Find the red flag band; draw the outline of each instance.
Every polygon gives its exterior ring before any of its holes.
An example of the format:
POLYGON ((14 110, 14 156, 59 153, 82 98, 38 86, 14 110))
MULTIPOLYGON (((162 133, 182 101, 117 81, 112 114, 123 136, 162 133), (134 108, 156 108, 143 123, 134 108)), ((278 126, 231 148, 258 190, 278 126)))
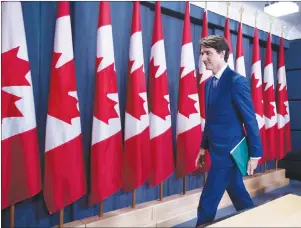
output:
POLYGON ((240 23, 238 29, 237 41, 236 58, 236 72, 240 74, 245 77, 246 77, 245 65, 244 56, 243 40, 243 36, 242 31, 243 27, 242 23, 240 23))
POLYGON ((36 120, 30 66, 28 59, 28 55, 23 18, 21 2, 3 2, 2 5, 2 59, 1 64, 2 68, 1 87, 1 94, 2 98, 1 109, 2 114, 1 121, 2 136, 1 141, 1 200, 1 209, 5 208, 35 195, 41 191, 40 160, 38 146, 36 120))
POLYGON ((277 104, 278 112, 277 117, 279 137, 279 148, 277 156, 277 159, 282 159, 285 155, 285 154, 291 150, 291 141, 290 122, 290 118, 288 98, 287 92, 286 73, 285 67, 284 48, 284 41, 283 36, 280 40, 280 48, 278 64, 277 81, 278 81, 277 88, 277 95, 278 93, 277 99, 278 97, 277 104))
POLYGON ((94 204, 102 201, 120 189, 122 185, 122 160, 123 152, 121 126, 118 93, 115 65, 113 40, 110 11, 110 2, 100 1, 97 37, 97 49, 96 68, 94 102, 93 122, 92 131, 91 164, 91 188, 90 203, 94 204))
POLYGON ((181 63, 179 85, 178 107, 177 120, 177 156, 176 161, 177 177, 183 177, 195 170, 195 160, 200 150, 201 136, 201 122, 199 108, 199 102, 196 79, 195 66, 191 33, 190 21, 189 2, 186 2, 183 33, 181 56, 181 63))
POLYGON ((276 136, 277 138, 277 115, 275 99, 274 80, 273 68, 272 55, 271 38, 271 34, 269 34, 268 37, 265 56, 264 71, 264 86, 263 90, 264 104, 264 108, 265 130, 265 135, 264 139, 263 146, 265 153, 265 157, 267 161, 272 160, 276 158, 277 141, 276 136))
MULTIPOLYGON (((204 63, 203 63, 201 54, 200 53, 199 60, 199 74, 198 79, 199 77, 199 82, 198 86, 200 110, 201 122, 201 128, 202 132, 201 131, 201 137, 205 127, 206 118, 205 101, 205 86, 206 82, 212 75, 212 71, 208 70, 207 71, 204 63)), ((202 39, 203 38, 208 36, 208 24, 207 11, 205 10, 203 14, 202 39)), ((208 151, 209 150, 206 150, 205 155, 205 169, 203 170, 208 171, 209 169, 211 164, 210 155, 208 151)))
POLYGON ((235 69, 234 66, 234 61, 233 56, 232 45, 230 29, 230 22, 228 17, 227 16, 225 23, 224 36, 227 41, 229 48, 229 54, 228 63, 229 67, 233 70, 235 69))
POLYGON ((135 189, 142 185, 149 177, 151 170, 150 142, 149 123, 148 106, 146 90, 146 83, 144 69, 144 64, 142 40, 142 34, 140 20, 140 2, 133 2, 134 7, 133 12, 132 24, 130 40, 129 69, 127 87, 127 94, 125 118, 125 136, 124 171, 124 187, 125 191, 130 191, 135 189))
POLYGON ((83 153, 79 106, 76 85, 75 70, 73 52, 71 26, 69 8, 69 3, 62 1, 58 3, 58 12, 57 16, 54 43, 54 48, 50 83, 48 109, 46 127, 45 164, 44 187, 44 195, 46 204, 51 214, 74 202, 86 193, 86 186, 83 153))
POLYGON ((150 62, 149 88, 149 92, 148 96, 149 100, 150 124, 150 139, 152 159, 151 161, 152 167, 150 178, 150 185, 155 186, 163 181, 173 173, 174 167, 173 153, 172 140, 171 119, 169 99, 168 83, 166 67, 165 51, 163 33, 161 14, 160 2, 156 2, 154 26, 152 44, 150 62))
MULTIPOLYGON (((256 27, 254 30, 253 55, 252 59, 251 76, 251 90, 254 109, 258 125, 260 132, 262 143, 264 143, 264 130, 265 132, 264 123, 264 109, 263 102, 262 81, 261 63, 260 56, 260 48, 259 43, 258 30, 256 27)), ((263 155, 259 162, 260 163, 264 162, 265 160, 265 155, 264 157, 263 155)), ((264 155, 267 153, 264 150, 264 155)))

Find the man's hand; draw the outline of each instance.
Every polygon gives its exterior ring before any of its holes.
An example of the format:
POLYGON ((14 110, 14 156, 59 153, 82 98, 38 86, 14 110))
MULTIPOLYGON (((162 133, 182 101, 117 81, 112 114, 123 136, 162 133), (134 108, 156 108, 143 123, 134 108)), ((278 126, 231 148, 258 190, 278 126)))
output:
POLYGON ((204 155, 205 157, 205 149, 201 148, 200 149, 199 153, 195 161, 195 166, 197 169, 200 165, 201 168, 203 168, 205 164, 204 155))
POLYGON ((248 162, 248 166, 247 171, 248 175, 253 175, 254 171, 256 168, 258 164, 259 159, 256 159, 250 158, 248 162))

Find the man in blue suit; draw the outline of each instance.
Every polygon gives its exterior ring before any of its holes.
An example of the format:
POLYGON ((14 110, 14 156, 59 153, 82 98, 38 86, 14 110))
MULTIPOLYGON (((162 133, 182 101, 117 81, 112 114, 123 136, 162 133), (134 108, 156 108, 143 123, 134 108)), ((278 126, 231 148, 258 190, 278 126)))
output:
POLYGON ((248 164, 248 174, 253 175, 254 170, 257 166, 258 161, 262 155, 262 148, 258 125, 256 119, 251 97, 249 83, 247 79, 229 68, 227 62, 229 55, 229 47, 224 37, 214 35, 201 39, 201 56, 207 70, 213 71, 213 76, 207 80, 205 88, 206 99, 206 122, 202 139, 200 152, 196 160, 196 166, 203 165, 205 150, 209 150, 211 161, 211 167, 199 202, 197 226, 213 221, 217 210, 218 204, 226 190, 237 211, 253 207, 253 203, 244 185, 242 175, 231 156, 230 152, 241 140, 245 135, 243 124, 245 126, 250 157, 248 164))

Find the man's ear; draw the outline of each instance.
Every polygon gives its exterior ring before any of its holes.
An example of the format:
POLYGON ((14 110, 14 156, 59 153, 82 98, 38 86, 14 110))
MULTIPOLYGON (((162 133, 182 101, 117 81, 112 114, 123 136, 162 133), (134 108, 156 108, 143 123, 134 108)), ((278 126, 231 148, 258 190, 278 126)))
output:
POLYGON ((221 57, 224 59, 225 54, 225 50, 221 51, 221 57))

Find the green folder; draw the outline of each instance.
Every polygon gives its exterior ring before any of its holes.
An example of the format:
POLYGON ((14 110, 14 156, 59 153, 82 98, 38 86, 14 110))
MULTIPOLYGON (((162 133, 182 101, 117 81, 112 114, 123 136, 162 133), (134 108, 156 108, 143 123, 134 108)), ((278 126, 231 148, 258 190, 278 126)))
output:
POLYGON ((230 152, 239 169, 242 174, 242 176, 246 176, 247 174, 247 169, 249 158, 248 147, 246 137, 244 137, 230 152))

